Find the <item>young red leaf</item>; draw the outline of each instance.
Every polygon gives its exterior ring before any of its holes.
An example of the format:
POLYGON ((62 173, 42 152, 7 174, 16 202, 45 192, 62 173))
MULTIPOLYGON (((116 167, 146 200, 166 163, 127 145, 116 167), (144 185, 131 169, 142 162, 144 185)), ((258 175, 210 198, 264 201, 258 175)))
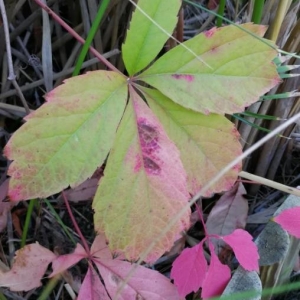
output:
MULTIPOLYGON (((175 103, 158 91, 153 89, 145 88, 141 88, 149 105, 164 127, 168 135, 180 150, 180 157, 187 174, 188 186, 189 192, 193 195, 196 193, 210 180, 228 164, 243 152, 239 140, 239 134, 234 125, 226 117, 214 114, 206 115, 189 110, 175 103), (222 148, 222 155, 220 155, 219 148, 222 148), (198 170, 206 170, 201 172, 198 170)), ((209 189, 204 196, 211 196, 211 194, 221 192, 230 189, 236 181, 241 164, 238 164, 209 189)))
POLYGON ((13 161, 9 167, 8 173, 11 177, 9 188, 9 197, 13 200, 24 200, 39 197, 47 197, 60 191, 69 186, 73 187, 81 183, 93 174, 97 167, 103 164, 113 143, 116 131, 125 108, 128 92, 126 78, 116 72, 102 71, 96 71, 65 80, 64 84, 56 88, 46 95, 47 102, 37 110, 26 117, 27 122, 12 136, 5 148, 4 152, 6 157, 13 161))
POLYGON ((252 240, 252 236, 246 231, 241 229, 236 229, 232 234, 221 237, 233 250, 237 259, 243 268, 248 271, 258 271, 259 269, 258 261, 259 257, 257 247, 252 240))
POLYGON ((77 245, 73 253, 59 256, 52 262, 52 267, 53 271, 50 276, 51 277, 52 277, 64 271, 77 263, 82 259, 88 256, 88 255, 84 249, 80 244, 77 244, 77 245))
POLYGON ((204 300, 221 295, 229 281, 231 277, 231 273, 230 268, 226 265, 222 264, 219 259, 215 252, 213 244, 209 241, 209 245, 211 256, 209 267, 202 285, 202 290, 201 295, 204 300))
POLYGON ((200 242, 199 244, 191 248, 184 249, 180 255, 176 259, 173 263, 170 278, 174 279, 174 283, 177 287, 180 296, 185 296, 190 293, 198 291, 202 285, 206 275, 207 269, 207 262, 204 256, 203 249, 203 242, 200 242))
POLYGON ((108 295, 105 288, 100 279, 99 276, 93 268, 89 266, 87 273, 82 284, 78 295, 77 300, 109 300, 111 299, 108 295))
MULTIPOLYGON (((109 246, 113 251, 124 252, 127 260, 136 260, 147 248, 181 209, 185 206, 189 197, 186 180, 186 174, 180 159, 180 153, 174 144, 168 137, 160 123, 143 100, 132 88, 130 94, 130 100, 118 129, 115 142, 108 159, 106 168, 93 202, 93 207, 95 211, 94 220, 95 227, 98 232, 104 232, 109 242, 109 246)), ((189 211, 187 211, 168 233, 155 246, 145 260, 151 262, 157 260, 162 254, 170 249, 182 230, 186 229, 189 224, 189 211)))
POLYGON ((274 221, 282 226, 283 230, 284 229, 290 234, 296 237, 296 238, 300 238, 300 207, 298 206, 296 207, 291 208, 285 210, 275 217, 274 216, 274 221))
MULTIPOLYGON (((207 230, 209 234, 221 235, 222 236, 232 233, 235 229, 240 228, 240 229, 245 227, 247 218, 248 210, 248 201, 242 196, 247 193, 242 183, 236 183, 234 187, 230 190, 222 195, 221 197, 214 206, 208 216, 206 223, 207 230)), ((221 239, 212 239, 212 241, 216 247, 217 253, 220 253, 222 247, 224 243, 221 239)))
POLYGON ((43 247, 36 243, 37 244, 30 244, 17 251, 16 250, 16 254, 15 261, 11 270, 4 273, 0 271, 0 286, 5 287, 9 287, 11 291, 28 291, 41 285, 41 280, 46 270, 47 270, 48 264, 56 258, 55 254, 49 250, 43 247))

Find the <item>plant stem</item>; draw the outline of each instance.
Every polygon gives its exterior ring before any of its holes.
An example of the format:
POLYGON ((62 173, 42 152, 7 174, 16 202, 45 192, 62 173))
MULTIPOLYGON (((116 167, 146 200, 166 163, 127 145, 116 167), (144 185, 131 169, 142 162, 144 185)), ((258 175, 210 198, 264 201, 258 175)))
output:
POLYGON ((84 248, 87 254, 90 254, 90 250, 88 244, 81 231, 76 220, 75 219, 70 206, 69 202, 66 197, 64 191, 62 191, 62 195, 67 209, 70 217, 72 221, 74 227, 82 242, 84 248))
MULTIPOLYGON (((80 36, 54 12, 46 5, 42 2, 39 0, 33 0, 43 9, 55 20, 64 28, 77 40, 84 45, 85 41, 81 36, 80 36)), ((93 54, 104 64, 111 70, 123 75, 121 72, 106 59, 95 49, 95 48, 91 47, 89 49, 92 54, 93 54)))
POLYGON ((111 0, 105 0, 101 1, 100 7, 94 20, 91 28, 86 39, 86 40, 80 53, 77 61, 75 66, 75 70, 73 72, 72 76, 75 76, 79 74, 80 70, 88 51, 90 46, 97 31, 104 14, 110 1, 111 0))

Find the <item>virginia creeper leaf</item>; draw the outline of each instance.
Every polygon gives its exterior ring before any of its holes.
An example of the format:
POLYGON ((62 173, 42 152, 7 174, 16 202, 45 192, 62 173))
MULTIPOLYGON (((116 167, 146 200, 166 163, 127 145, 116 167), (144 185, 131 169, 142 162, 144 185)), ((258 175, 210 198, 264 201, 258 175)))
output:
POLYGON ((193 247, 184 249, 181 254, 177 257, 173 263, 170 278, 174 279, 174 283, 177 287, 180 296, 185 296, 190 293, 198 291, 202 285, 205 278, 208 266, 207 267, 207 262, 204 256, 203 249, 203 242, 201 242, 193 247))
MULTIPOLYGON (((179 296, 176 287, 172 284, 168 278, 156 271, 140 266, 138 266, 129 281, 121 291, 121 293, 118 297, 119 300, 135 299, 167 300, 171 299, 178 300, 179 296)), ((122 261, 118 259, 113 259, 104 239, 99 235, 95 240, 91 250, 93 258, 93 261, 97 267, 105 284, 107 290, 112 299, 115 299, 116 294, 122 283, 126 278, 134 265, 128 262, 122 261)))
POLYGON ((258 261, 259 257, 257 247, 252 240, 252 236, 246 231, 241 229, 236 229, 234 232, 226 236, 221 237, 233 250, 237 259, 243 268, 248 271, 258 271, 259 269, 258 261))
POLYGON ((15 261, 11 270, 4 273, 0 271, 0 287, 9 287, 11 291, 28 291, 41 285, 41 280, 44 275, 45 271, 47 270, 48 264, 56 258, 55 254, 49 250, 43 247, 36 243, 37 244, 30 244, 17 251, 16 250, 16 254, 15 261))
MULTIPOLYGON (((195 194, 211 179, 222 169, 236 157, 241 154, 242 150, 239 141, 239 135, 233 124, 226 117, 213 114, 207 116, 203 114, 191 111, 173 102, 158 91, 151 89, 142 88, 143 91, 149 105, 164 127, 168 135, 180 150, 180 157, 188 176, 188 189, 191 194, 195 194), (222 155, 220 155, 220 149, 222 149, 222 155)), ((237 165, 220 180, 206 192, 205 196, 209 196, 213 193, 221 192, 230 189, 236 180, 240 169, 242 165, 237 165)))
MULTIPOLYGON (((247 193, 242 183, 236 183, 234 187, 230 190, 222 195, 221 197, 214 206, 208 216, 206 223, 207 230, 209 234, 219 235, 223 236, 232 233, 235 229, 240 228, 245 228, 248 212, 248 201, 242 196, 247 193)), ((221 239, 212 239, 212 243, 215 245, 217 252, 219 254, 224 243, 221 239)))
POLYGON ((138 3, 139 8, 145 12, 152 20, 148 18, 138 9, 135 10, 130 24, 130 28, 127 32, 126 40, 122 47, 122 56, 127 70, 130 76, 140 71, 148 65, 157 55, 162 48, 168 37, 166 33, 171 34, 177 22, 177 14, 181 4, 181 0, 170 0, 166 1, 158 0, 139 0, 138 3), (167 32, 163 32, 158 26, 162 27, 167 32))
MULTIPOLYGON (((104 232, 109 241, 109 247, 115 251, 124 251, 127 259, 134 260, 138 258, 140 253, 145 250, 161 231, 186 204, 189 197, 186 182, 186 175, 179 157, 179 151, 165 133, 161 125, 146 104, 132 88, 130 92, 131 97, 117 132, 115 143, 110 153, 107 163, 106 168, 93 202, 93 207, 95 211, 94 220, 95 227, 98 232, 104 232)), ((145 261, 155 261, 166 251, 170 249, 181 231, 189 225, 189 211, 181 219, 154 248, 145 261)))
POLYGON ((209 245, 211 256, 210 264, 204 280, 203 282, 201 296, 204 300, 213 297, 221 295, 229 281, 231 277, 231 272, 228 266, 221 263, 218 257, 215 253, 214 247, 212 243, 209 243, 209 245))
POLYGON ((290 234, 296 237, 296 238, 300 238, 300 223, 299 219, 300 211, 300 207, 298 206, 299 207, 295 207, 288 209, 285 210, 275 217, 274 216, 274 221, 282 226, 283 230, 284 229, 290 234))
POLYGON ((93 268, 89 266, 88 270, 81 287, 78 296, 77 300, 88 300, 86 299, 93 300, 109 300, 111 299, 108 295, 103 284, 102 283, 99 277, 99 276, 93 268))
MULTIPOLYGON (((134 265, 128 262, 123 261, 118 257, 114 259, 107 245, 104 235, 98 235, 95 239, 91 247, 90 254, 86 253, 82 247, 77 245, 76 250, 72 253, 57 258, 56 263, 53 267, 54 271, 51 276, 55 275, 70 267, 72 262, 79 261, 79 257, 90 259, 89 268, 79 293, 80 299, 114 299, 118 290, 128 275, 134 265), (104 288, 100 285, 95 272, 92 268, 92 262, 95 264, 105 285, 106 294, 104 294, 104 288), (92 295, 96 298, 83 298, 88 295, 92 295), (62 263, 61 268, 58 264, 58 262, 62 263), (96 295, 102 295, 102 297, 96 297, 96 295), (110 298, 107 298, 109 293, 110 298)), ((118 299, 122 300, 133 299, 167 300, 172 299, 177 300, 179 297, 176 287, 171 283, 169 279, 158 272, 138 265, 135 271, 120 292, 118 299)))
POLYGON ((126 105, 127 91, 126 78, 114 72, 102 71, 96 71, 66 80, 64 84, 56 88, 46 95, 47 103, 26 118, 27 122, 16 132, 5 147, 5 154, 10 160, 14 160, 9 168, 8 173, 11 177, 9 191, 9 197, 13 200, 23 200, 38 197, 46 197, 62 190, 69 185, 76 186, 92 175, 96 168, 103 163, 112 145, 116 130, 126 105))
POLYGON ((66 270, 77 263, 84 258, 88 256, 84 248, 79 244, 77 244, 75 249, 73 253, 69 254, 61 255, 54 259, 52 263, 52 267, 53 271, 50 275, 50 277, 52 277, 66 270))
MULTIPOLYGON (((155 87, 172 100, 185 107, 206 114, 213 112, 220 114, 243 111, 245 107, 257 101, 261 95, 267 92, 273 87, 280 82, 275 65, 272 61, 278 53, 267 44, 255 38, 248 33, 235 26, 232 25, 220 28, 214 28, 185 42, 186 46, 192 50, 195 54, 189 52, 181 46, 175 47, 160 58, 148 69, 136 77, 155 87), (195 57, 196 53, 201 59, 195 57), (206 65, 200 60, 206 61, 206 65)), ((260 25, 244 24, 240 26, 260 36, 264 34, 266 27, 260 25)))

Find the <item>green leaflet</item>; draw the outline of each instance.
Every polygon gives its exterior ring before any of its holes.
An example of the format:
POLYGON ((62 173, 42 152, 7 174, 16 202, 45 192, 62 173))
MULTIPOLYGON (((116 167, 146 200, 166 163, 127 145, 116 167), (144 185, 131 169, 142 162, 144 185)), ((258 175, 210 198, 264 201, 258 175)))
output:
MULTIPOLYGON (((161 232, 161 231, 187 203, 189 196, 186 183, 186 175, 179 157, 179 151, 165 133, 162 127, 149 108, 136 92, 131 88, 131 97, 117 132, 115 143, 109 156, 103 178, 101 181, 93 202, 95 227, 98 232, 104 232, 109 241, 109 247, 115 251, 122 251, 128 260, 136 260, 139 256, 161 232)), ((152 262, 159 258, 164 252, 170 249, 181 231, 187 228, 189 224, 189 213, 187 212, 155 247, 147 257, 146 262, 152 262)))
MULTIPOLYGON (((234 125, 225 117, 214 114, 206 115, 188 110, 171 101, 159 92, 151 89, 143 88, 148 104, 164 127, 168 135, 180 150, 180 157, 188 176, 188 188, 190 193, 194 195, 223 168, 242 152, 241 146, 239 142, 239 135, 234 125)), ((241 166, 237 166, 229 172, 215 185, 209 190, 205 196, 209 196, 213 193, 216 193, 231 189, 236 179, 241 166)))
MULTIPOLYGON (((231 113, 242 111, 245 107, 258 100, 260 96, 268 91, 280 81, 276 68, 272 61, 276 55, 276 51, 261 41, 232 25, 226 27, 214 28, 187 41, 185 45, 197 54, 208 66, 182 47, 177 46, 159 59, 148 69, 136 78, 142 80, 156 88, 172 100, 185 107, 206 114, 213 112, 218 114, 231 113)), ((243 27, 261 36, 265 33, 265 27, 251 24, 244 24, 243 27)))
POLYGON ((177 14, 181 4, 181 0, 170 0, 166 1, 156 0, 138 0, 138 6, 140 9, 136 8, 130 24, 130 28, 127 33, 126 41, 122 47, 122 55, 127 70, 130 76, 135 74, 147 66, 157 55, 169 37, 161 28, 171 35, 177 22, 177 14), (141 11, 142 9, 153 21, 149 20, 141 11), (160 29, 157 24, 161 27, 160 29))
POLYGON ((102 71, 96 71, 67 80, 63 84, 46 95, 47 103, 27 117, 27 121, 12 137, 5 148, 5 154, 10 160, 14 160, 10 166, 8 173, 11 177, 9 191, 9 195, 12 200, 21 200, 39 197, 47 197, 64 189, 70 185, 74 186, 79 184, 92 175, 96 168, 103 163, 113 143, 115 133, 125 107, 127 96, 126 78, 114 72, 102 71))

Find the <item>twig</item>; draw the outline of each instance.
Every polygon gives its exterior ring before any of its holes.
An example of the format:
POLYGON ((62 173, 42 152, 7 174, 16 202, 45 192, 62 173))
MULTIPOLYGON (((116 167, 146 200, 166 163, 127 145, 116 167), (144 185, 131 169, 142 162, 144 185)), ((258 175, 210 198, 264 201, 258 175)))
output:
POLYGON ((5 7, 4 2, 3 0, 0 0, 0 6, 3 24, 4 30, 5 39, 7 55, 9 73, 8 78, 13 84, 20 98, 25 109, 27 114, 29 114, 30 110, 24 97, 16 80, 16 76, 14 73, 11 50, 9 33, 8 24, 5 7))
POLYGON ((300 190, 296 188, 290 187, 262 177, 243 171, 242 170, 239 174, 239 176, 250 180, 260 184, 268 186, 284 192, 287 193, 292 194, 296 196, 300 197, 300 190))
MULTIPOLYGON (((55 20, 63 27, 75 38, 81 43, 84 44, 85 42, 86 41, 82 38, 67 24, 53 11, 46 5, 39 0, 33 0, 43 9, 55 20)), ((91 53, 95 55, 98 59, 110 69, 123 75, 121 72, 99 53, 95 48, 91 47, 89 49, 91 53)))

